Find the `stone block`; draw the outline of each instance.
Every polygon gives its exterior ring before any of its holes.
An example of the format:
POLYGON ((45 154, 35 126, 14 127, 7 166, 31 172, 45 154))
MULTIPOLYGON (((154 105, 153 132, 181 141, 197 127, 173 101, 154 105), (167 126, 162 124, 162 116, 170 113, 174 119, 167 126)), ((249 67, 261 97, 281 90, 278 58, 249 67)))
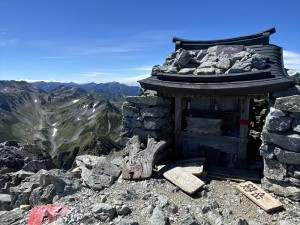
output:
POLYGON ((155 118, 149 117, 144 119, 144 128, 148 130, 158 130, 162 128, 168 121, 167 119, 159 118, 155 118))
POLYGON ((265 144, 265 143, 261 145, 259 149, 260 151, 260 155, 265 158, 269 159, 273 159, 274 157, 274 152, 275 146, 270 144, 265 144))
POLYGON ((274 153, 278 160, 283 163, 290 164, 300 164, 300 153, 290 152, 292 151, 286 151, 276 147, 274 150, 274 153))
POLYGON ((263 178, 261 181, 263 188, 277 195, 285 197, 295 201, 300 201, 300 188, 298 187, 293 186, 288 183, 283 182, 279 182, 267 179, 268 178, 263 178))
POLYGON ((264 161, 264 175, 269 179, 280 181, 282 181, 286 178, 287 174, 287 168, 286 164, 280 162, 275 160, 265 158, 264 161))
POLYGON ((274 108, 284 111, 293 112, 300 112, 300 95, 292 95, 294 96, 282 97, 276 99, 274 108))
POLYGON ((134 116, 138 117, 140 114, 139 109, 133 106, 123 106, 122 108, 123 116, 127 116, 136 117, 134 116))
POLYGON ((300 152, 300 138, 299 134, 290 133, 284 132, 278 133, 280 132, 268 132, 267 130, 263 130, 261 137, 264 142, 266 142, 277 145, 283 148, 284 149, 296 152, 300 152))
POLYGON ((300 132, 300 118, 294 118, 292 123, 292 127, 293 131, 298 132, 300 132))
POLYGON ((165 107, 161 106, 156 106, 158 107, 154 107, 142 109, 140 111, 142 116, 147 117, 164 117, 169 111, 169 109, 165 107))
POLYGON ((133 104, 139 103, 152 106, 166 106, 171 105, 171 101, 167 99, 161 97, 153 96, 142 96, 144 97, 136 96, 128 96, 127 98, 126 96, 126 101, 130 102, 131 103, 135 103, 133 104))
POLYGON ((290 117, 286 117, 282 116, 278 117, 279 116, 274 116, 268 115, 266 118, 266 122, 265 124, 266 128, 270 131, 285 131, 289 130, 291 126, 292 118, 290 117))

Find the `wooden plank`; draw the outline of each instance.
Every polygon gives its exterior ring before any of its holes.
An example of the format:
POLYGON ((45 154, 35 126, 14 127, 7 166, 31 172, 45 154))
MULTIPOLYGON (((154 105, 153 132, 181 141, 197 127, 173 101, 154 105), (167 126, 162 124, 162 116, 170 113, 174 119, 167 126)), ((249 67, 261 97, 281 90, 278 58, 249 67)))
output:
POLYGON ((246 170, 233 168, 223 167, 216 166, 209 169, 208 173, 210 176, 220 178, 234 180, 245 180, 260 181, 261 178, 260 173, 259 171, 250 170, 246 170))
POLYGON ((161 165, 159 166, 158 167, 158 172, 161 174, 168 180, 172 183, 177 186, 184 191, 189 194, 193 194, 205 184, 204 182, 192 174, 184 171, 183 169, 179 167, 161 165))
POLYGON ((267 212, 272 212, 283 208, 283 207, 282 203, 271 196, 262 189, 250 181, 246 181, 248 182, 244 182, 237 185, 236 188, 247 197, 260 207, 267 212))
POLYGON ((203 174, 203 170, 205 158, 191 158, 193 159, 188 159, 177 161, 176 164, 177 166, 182 168, 185 172, 192 173, 194 175, 201 175, 203 174))

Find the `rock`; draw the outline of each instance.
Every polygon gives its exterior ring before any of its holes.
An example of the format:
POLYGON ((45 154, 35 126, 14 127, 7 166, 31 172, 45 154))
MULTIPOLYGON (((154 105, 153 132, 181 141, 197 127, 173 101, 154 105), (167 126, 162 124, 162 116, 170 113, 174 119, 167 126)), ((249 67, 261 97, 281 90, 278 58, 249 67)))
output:
POLYGON ((187 214, 183 219, 180 224, 181 225, 199 225, 199 224, 195 217, 191 214, 187 214))
POLYGON ((214 54, 208 53, 210 54, 207 54, 201 61, 200 59, 200 63, 207 62, 217 62, 218 59, 216 55, 214 54))
POLYGON ((154 225, 166 225, 167 223, 167 219, 160 207, 155 207, 152 214, 148 220, 149 224, 154 225))
POLYGON ((91 210, 92 212, 95 217, 96 218, 100 220, 105 222, 106 221, 110 221, 115 217, 116 213, 116 208, 113 206, 109 204, 104 203, 101 203, 97 204, 93 204, 91 210))
POLYGON ((176 52, 172 52, 166 57, 166 61, 171 60, 176 58, 177 53, 176 52))
POLYGON ((60 197, 71 194, 79 190, 79 186, 78 182, 76 182, 73 174, 62 170, 55 169, 50 171, 41 170, 35 174, 29 177, 22 181, 20 185, 10 188, 10 192, 12 203, 16 208, 23 204, 29 204, 31 199, 33 204, 39 203, 44 200, 47 202, 51 202, 54 195, 58 195, 60 197), (47 187, 52 184, 54 186, 47 187))
POLYGON ((300 164, 300 153, 290 152, 292 151, 286 151, 281 149, 277 147, 274 149, 274 153, 278 160, 283 163, 292 164, 300 164))
POLYGON ((183 49, 180 49, 176 51, 177 55, 176 56, 176 60, 178 64, 182 67, 184 67, 192 58, 192 57, 187 50, 183 49))
POLYGON ((293 177, 291 177, 290 176, 289 181, 292 185, 300 187, 300 180, 297 179, 293 177))
POLYGON ((143 127, 147 130, 158 130, 162 128, 166 123, 167 125, 168 120, 166 119, 160 118, 148 117, 144 119, 144 122, 143 127))
POLYGON ((31 206, 29 205, 20 205, 20 209, 24 211, 29 211, 31 208, 31 206))
POLYGON ((220 225, 225 225, 224 220, 224 219, 220 214, 220 212, 215 210, 213 210, 209 211, 206 215, 207 219, 211 224, 220 225))
POLYGON ((199 67, 197 68, 208 68, 215 67, 217 64, 217 62, 206 61, 206 62, 201 63, 199 67))
POLYGON ((247 58, 251 56, 251 54, 249 52, 245 51, 241 51, 231 56, 231 58, 230 58, 233 63, 234 63, 238 60, 240 60, 246 57, 247 58))
POLYGON ((125 200, 133 200, 138 198, 138 196, 136 192, 134 191, 136 190, 131 190, 130 189, 126 190, 127 191, 121 193, 121 198, 125 200))
POLYGON ((269 115, 273 117, 285 117, 286 115, 284 112, 278 109, 276 109, 272 107, 270 107, 270 110, 269 115))
POLYGON ((269 225, 266 223, 258 221, 250 220, 248 224, 251 225, 269 225))
POLYGON ((16 225, 25 224, 21 222, 23 218, 23 211, 18 208, 15 209, 10 211, 9 211, 3 214, 0 214, 0 224, 3 225, 16 225))
POLYGON ((195 70, 195 68, 185 68, 181 69, 178 73, 179 74, 183 74, 184 75, 189 74, 193 74, 193 73, 195 70))
POLYGON ((294 134, 286 133, 280 132, 282 133, 269 132, 265 130, 263 130, 262 134, 261 132, 261 137, 263 141, 277 145, 287 150, 293 151, 296 152, 300 152, 300 138, 299 134, 294 134))
POLYGON ((194 72, 195 75, 210 75, 215 74, 215 68, 200 68, 198 67, 194 72))
POLYGON ((264 143, 260 146, 259 151, 260 149, 260 155, 264 157, 265 158, 269 159, 273 159, 274 157, 274 150, 276 146, 275 146, 271 144, 268 144, 264 143))
POLYGON ((232 67, 228 70, 227 69, 226 73, 240 73, 247 72, 251 71, 251 62, 246 62, 248 61, 243 62, 239 61, 236 61, 232 67))
POLYGON ((248 222, 244 219, 240 219, 242 218, 238 219, 236 222, 236 225, 248 225, 248 222))
POLYGON ((280 117, 268 115, 266 118, 266 120, 265 124, 266 128, 270 131, 285 131, 289 130, 291 126, 292 119, 291 117, 287 117, 281 116, 280 117))
POLYGON ((219 206, 215 200, 211 200, 213 201, 207 202, 209 203, 203 206, 202 207, 201 211, 204 215, 205 214, 212 210, 220 208, 219 207, 219 206))
POLYGON ((293 131, 298 132, 300 132, 300 118, 294 118, 292 123, 292 127, 293 131))
POLYGON ((269 179, 280 181, 284 180, 284 179, 287 175, 287 171, 286 164, 282 163, 281 163, 278 161, 264 158, 264 175, 269 179))
POLYGON ((156 107, 145 108, 140 110, 142 116, 145 117, 164 117, 169 111, 169 109, 165 107, 160 106, 156 106, 156 107))
POLYGON ((147 96, 143 97, 135 96, 127 96, 126 99, 128 102, 136 104, 139 103, 151 106, 165 106, 167 107, 171 105, 171 101, 167 99, 161 97, 153 96, 147 96))
POLYGON ((251 67, 260 70, 266 67, 266 59, 262 57, 262 56, 258 54, 254 54, 251 58, 251 67))
POLYGON ((263 188, 267 190, 276 194, 277 195, 285 197, 295 201, 300 201, 300 188, 298 187, 292 186, 287 183, 283 182, 277 182, 273 180, 268 180, 266 177, 261 180, 261 181, 263 188))
POLYGON ((196 57, 197 62, 198 61, 201 61, 203 59, 206 54, 207 53, 203 50, 200 50, 196 57))
POLYGON ((207 50, 207 53, 214 54, 216 54, 218 47, 221 48, 218 46, 211 46, 213 47, 209 47, 207 50))
POLYGON ((166 139, 166 133, 162 131, 156 131, 158 130, 154 131, 150 130, 149 131, 142 129, 138 128, 134 128, 132 131, 133 136, 134 135, 137 135, 143 139, 143 140, 147 140, 148 136, 153 137, 155 139, 166 139))
POLYGON ((131 128, 140 127, 142 126, 142 123, 141 122, 134 119, 132 117, 124 116, 122 119, 122 125, 125 127, 131 128))
POLYGON ((291 96, 285 97, 277 98, 275 102, 274 108, 284 111, 293 112, 300 112, 300 95, 293 95, 295 96, 291 96))
POLYGON ((279 225, 296 225, 296 223, 294 223, 289 220, 280 220, 279 223, 279 225))
POLYGON ((293 78, 295 86, 296 85, 300 85, 300 73, 296 72, 297 71, 288 70, 287 73, 289 76, 293 78))
POLYGON ((13 208, 11 204, 11 196, 8 194, 0 194, 0 211, 2 210, 7 211, 12 209, 13 208))
POLYGON ((47 160, 33 160, 29 162, 23 166, 23 170, 33 172, 37 172, 42 169, 47 170, 53 169, 55 168, 54 164, 53 164, 51 159, 47 160))
POLYGON ((122 111, 123 116, 127 116, 136 117, 140 116, 140 113, 138 108, 131 106, 124 106, 123 104, 122 111))
POLYGON ((220 60, 219 60, 217 64, 216 63, 216 67, 222 69, 226 70, 230 68, 230 60, 225 58, 220 60))
POLYGON ((125 220, 127 219, 123 220, 122 220, 118 223, 116 224, 119 225, 139 225, 139 223, 135 221, 129 220, 125 220))
POLYGON ((126 205, 121 205, 123 206, 118 206, 116 207, 116 211, 118 215, 127 215, 131 213, 131 209, 126 205))
POLYGON ((89 187, 94 190, 101 190, 106 187, 110 187, 120 174, 120 168, 107 160, 106 157, 99 157, 86 155, 76 156, 76 163, 81 169, 82 173, 81 177, 85 184, 89 187), (93 162, 92 165, 88 164, 89 160, 93 162))
POLYGON ((158 74, 156 73, 160 73, 162 69, 160 65, 156 65, 152 67, 151 75, 154 76, 158 74))

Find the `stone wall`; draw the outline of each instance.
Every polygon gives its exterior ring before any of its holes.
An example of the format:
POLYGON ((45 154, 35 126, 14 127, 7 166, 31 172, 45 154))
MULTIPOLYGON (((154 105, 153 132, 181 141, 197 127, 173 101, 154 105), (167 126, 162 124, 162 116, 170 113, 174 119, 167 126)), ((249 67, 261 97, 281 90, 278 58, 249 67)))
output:
MULTIPOLYGON (((270 108, 263 130, 261 137, 263 142, 260 148, 260 153, 264 161, 264 177, 262 180, 263 187, 276 194, 284 196, 296 201, 300 201, 300 95, 292 95, 294 96, 280 97, 276 98, 275 103, 270 108)), ((284 93, 276 93, 275 96, 279 96, 284 93)), ((293 89, 297 88, 299 87, 293 87, 293 89)))
POLYGON ((122 122, 121 145, 125 146, 129 138, 130 138, 134 135, 138 135, 146 142, 148 135, 156 139, 170 140, 172 135, 173 127, 173 123, 171 114, 172 108, 172 102, 170 99, 154 96, 128 96, 126 100, 122 107, 123 117, 122 122))

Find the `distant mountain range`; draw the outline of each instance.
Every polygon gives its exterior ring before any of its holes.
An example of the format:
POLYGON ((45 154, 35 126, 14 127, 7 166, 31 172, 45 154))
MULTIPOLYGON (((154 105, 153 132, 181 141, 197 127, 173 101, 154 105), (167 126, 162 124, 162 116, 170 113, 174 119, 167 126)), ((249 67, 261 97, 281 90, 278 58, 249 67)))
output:
POLYGON ((138 87, 132 87, 117 83, 101 84, 86 84, 83 88, 76 84, 72 83, 67 83, 67 85, 60 83, 47 83, 43 82, 33 83, 28 83, 24 81, 0 81, 0 142, 10 140, 37 145, 50 153, 58 165, 67 169, 70 165, 70 158, 74 159, 77 154, 88 154, 89 149, 94 152, 101 154, 117 148, 118 144, 122 116, 121 113, 121 106, 124 101, 124 93, 136 94, 138 87))
POLYGON ((52 82, 47 82, 42 81, 38 82, 33 82, 32 84, 37 87, 49 93, 50 92, 61 86, 70 87, 77 87, 81 88, 85 90, 108 94, 112 95, 121 94, 126 95, 135 96, 139 95, 139 89, 141 89, 137 86, 130 86, 116 82, 100 83, 99 84, 95 83, 78 84, 72 82, 68 83, 52 82))

